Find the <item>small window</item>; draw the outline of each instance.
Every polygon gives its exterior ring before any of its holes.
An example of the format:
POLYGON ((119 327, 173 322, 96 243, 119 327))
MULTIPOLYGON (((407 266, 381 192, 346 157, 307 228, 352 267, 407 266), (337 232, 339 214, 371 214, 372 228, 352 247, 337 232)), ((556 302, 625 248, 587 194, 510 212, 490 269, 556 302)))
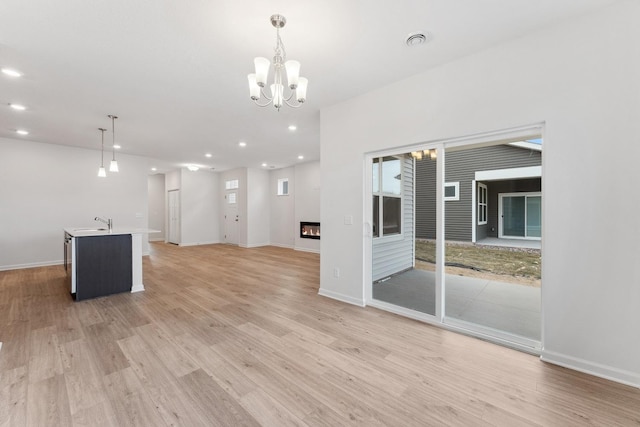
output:
POLYGON ((285 196, 289 194, 289 191, 288 178, 284 178, 282 179, 278 179, 278 184, 277 195, 281 196, 285 196))
POLYGON ((483 225, 487 224, 487 203, 488 199, 487 186, 478 182, 477 200, 478 202, 478 225, 483 225))
POLYGON ((227 198, 228 204, 236 204, 237 202, 237 193, 233 192, 227 195, 227 198))
POLYGON ((401 158, 393 156, 373 159, 373 183, 373 213, 372 217, 373 221, 372 227, 373 237, 380 237, 392 235, 398 235, 402 233, 402 162, 401 158))
POLYGON ((239 182, 236 178, 235 180, 229 180, 225 181, 225 189, 228 190, 234 189, 238 189, 239 185, 239 182))
POLYGON ((452 182, 448 183, 444 183, 444 200, 447 201, 458 201, 459 199, 459 182, 452 182))

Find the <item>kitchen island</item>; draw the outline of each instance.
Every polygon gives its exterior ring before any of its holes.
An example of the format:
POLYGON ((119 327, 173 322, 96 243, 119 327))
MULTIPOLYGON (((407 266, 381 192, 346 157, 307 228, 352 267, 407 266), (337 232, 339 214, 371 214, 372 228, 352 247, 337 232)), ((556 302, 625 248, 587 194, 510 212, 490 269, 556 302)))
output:
POLYGON ((104 228, 64 228, 65 244, 65 267, 70 278, 70 291, 76 300, 81 300, 123 292, 137 292, 144 291, 144 285, 142 279, 142 234, 159 232, 159 230, 132 228, 115 228, 111 230, 104 228))

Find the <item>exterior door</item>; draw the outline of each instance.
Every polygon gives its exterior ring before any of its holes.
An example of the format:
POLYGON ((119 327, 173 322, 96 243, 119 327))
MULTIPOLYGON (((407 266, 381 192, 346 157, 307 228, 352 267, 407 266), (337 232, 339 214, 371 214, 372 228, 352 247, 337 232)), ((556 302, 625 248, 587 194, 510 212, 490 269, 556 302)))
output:
POLYGON ((224 224, 224 239, 225 243, 237 245, 238 243, 238 224, 239 220, 237 204, 237 191, 227 191, 225 195, 224 224))
POLYGON ((179 190, 172 190, 168 192, 169 215, 168 232, 168 243, 180 244, 180 195, 179 190))
POLYGON ((541 193, 510 193, 510 194, 499 194, 499 210, 500 214, 499 223, 499 238, 514 238, 540 240, 541 236, 541 193))

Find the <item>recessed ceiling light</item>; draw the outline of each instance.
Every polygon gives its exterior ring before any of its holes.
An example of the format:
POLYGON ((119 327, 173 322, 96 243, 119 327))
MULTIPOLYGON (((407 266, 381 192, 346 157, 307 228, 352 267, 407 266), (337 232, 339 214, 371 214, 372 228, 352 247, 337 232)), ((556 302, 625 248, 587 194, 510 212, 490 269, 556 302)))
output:
POLYGON ((212 157, 212 154, 211 153, 207 153, 206 152, 205 157, 210 158, 212 157))
POLYGON ((288 129, 291 131, 295 131, 297 128, 297 126, 295 125, 292 125, 288 126, 288 129))
POLYGON ((14 104, 10 103, 9 106, 14 109, 19 111, 23 111, 26 110, 26 107, 20 104, 14 104))
POLYGON ((407 37, 405 41, 406 45, 410 47, 411 47, 427 43, 429 40, 428 36, 430 35, 427 33, 420 32, 416 32, 414 33, 410 33, 407 37))
POLYGON ((303 155, 299 155, 298 158, 300 160, 304 159, 304 156, 303 155))
POLYGON ((3 74, 13 77, 21 77, 23 74, 20 72, 16 70, 7 68, 2 68, 1 70, 3 74))
POLYGON ((157 171, 157 168, 156 167, 152 167, 151 170, 152 171, 157 171))
POLYGON ((237 144, 241 147, 246 147, 247 143, 242 141, 237 144))
POLYGON ((267 163, 262 163, 262 167, 266 167, 267 165, 267 163))
POLYGON ((29 133, 28 131, 20 129, 16 130, 16 133, 20 135, 28 135, 29 133))
POLYGON ((112 146, 114 147, 112 148, 116 149, 120 149, 122 147, 118 144, 116 144, 112 146))
POLYGON ((194 172, 199 170, 199 167, 195 165, 191 164, 189 165, 187 165, 188 170, 193 171, 194 171, 194 172))

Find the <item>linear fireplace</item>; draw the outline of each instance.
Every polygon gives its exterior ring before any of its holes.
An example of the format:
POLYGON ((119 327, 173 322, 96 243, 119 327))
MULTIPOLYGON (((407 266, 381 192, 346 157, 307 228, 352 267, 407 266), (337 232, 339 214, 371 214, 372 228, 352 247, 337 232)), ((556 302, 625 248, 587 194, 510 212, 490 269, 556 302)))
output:
POLYGON ((320 222, 300 222, 300 238, 320 239, 320 222))

